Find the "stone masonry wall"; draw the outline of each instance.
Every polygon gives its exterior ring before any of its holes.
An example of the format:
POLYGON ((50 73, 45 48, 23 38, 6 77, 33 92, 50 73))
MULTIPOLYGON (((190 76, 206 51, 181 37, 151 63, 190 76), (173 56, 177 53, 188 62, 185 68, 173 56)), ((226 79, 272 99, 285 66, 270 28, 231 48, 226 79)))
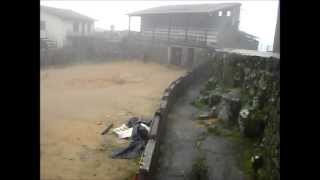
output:
POLYGON ((140 166, 139 179, 152 179, 152 174, 155 168, 158 157, 158 151, 165 125, 168 113, 178 97, 182 95, 189 86, 201 79, 208 79, 206 86, 206 101, 211 102, 211 106, 226 104, 230 105, 227 111, 232 111, 231 115, 225 116, 226 121, 230 121, 232 125, 240 126, 240 129, 244 136, 255 138, 258 145, 255 152, 264 158, 263 174, 260 176, 271 176, 266 179, 279 179, 280 149, 280 139, 279 135, 280 131, 279 127, 280 121, 280 59, 277 57, 256 55, 226 51, 221 51, 216 53, 210 58, 204 57, 209 60, 205 61, 190 72, 174 81, 170 85, 165 91, 160 103, 159 109, 155 112, 147 145, 140 162, 140 166))
POLYGON ((213 74, 206 85, 205 101, 210 102, 209 104, 216 110, 219 118, 224 118, 226 122, 232 125, 237 125, 244 136, 255 140, 257 146, 254 150, 256 155, 263 158, 263 162, 261 174, 259 174, 260 179, 279 179, 280 171, 280 108, 280 60, 278 57, 257 55, 259 54, 233 53, 226 51, 217 53, 212 59, 213 67, 212 72, 213 74), (223 112, 228 115, 219 116, 223 111, 226 105, 237 108, 230 108, 229 112, 223 112), (237 95, 232 97, 232 92, 241 92, 237 95), (230 100, 226 103, 222 100, 230 100))

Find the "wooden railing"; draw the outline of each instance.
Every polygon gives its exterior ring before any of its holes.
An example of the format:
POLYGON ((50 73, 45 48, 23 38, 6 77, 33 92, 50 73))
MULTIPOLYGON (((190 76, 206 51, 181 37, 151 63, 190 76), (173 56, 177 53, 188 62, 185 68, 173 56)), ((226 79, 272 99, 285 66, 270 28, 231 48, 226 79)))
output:
POLYGON ((187 43, 193 45, 199 45, 206 46, 210 45, 215 44, 218 42, 217 37, 218 31, 214 29, 200 28, 191 28, 187 29, 183 27, 160 28, 153 28, 143 27, 142 30, 139 35, 141 39, 146 40, 161 41, 165 41, 173 43, 187 43))

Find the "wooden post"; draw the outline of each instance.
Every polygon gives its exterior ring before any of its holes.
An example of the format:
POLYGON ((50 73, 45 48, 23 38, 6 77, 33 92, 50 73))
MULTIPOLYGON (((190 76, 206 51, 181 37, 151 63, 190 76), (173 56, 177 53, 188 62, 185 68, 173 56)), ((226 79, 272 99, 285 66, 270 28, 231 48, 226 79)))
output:
POLYGON ((187 20, 186 24, 185 33, 185 41, 189 40, 188 39, 188 34, 189 22, 189 18, 190 16, 189 13, 186 17, 186 22, 187 20))
POLYGON ((153 26, 152 35, 152 45, 154 42, 155 34, 156 24, 154 22, 153 26))
POLYGON ((171 20, 172 22, 172 16, 168 15, 169 17, 168 31, 168 40, 170 43, 170 37, 171 27, 171 22, 172 24, 171 20))
POLYGON ((205 47, 207 44, 207 33, 208 29, 205 29, 205 47))
POLYGON ((131 16, 129 16, 129 20, 128 31, 130 34, 131 22, 131 16))

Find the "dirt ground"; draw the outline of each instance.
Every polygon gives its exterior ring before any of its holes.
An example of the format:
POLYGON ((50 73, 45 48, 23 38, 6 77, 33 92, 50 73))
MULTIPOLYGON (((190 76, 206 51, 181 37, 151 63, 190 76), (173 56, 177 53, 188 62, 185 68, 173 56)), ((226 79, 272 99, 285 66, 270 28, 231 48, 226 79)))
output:
POLYGON ((152 63, 145 64, 139 61, 123 61, 101 64, 83 65, 79 65, 63 68, 41 70, 41 171, 41 180, 124 180, 134 173, 138 166, 136 160, 122 160, 109 158, 110 153, 114 148, 127 146, 127 141, 123 140, 118 140, 115 135, 110 132, 104 136, 100 134, 109 124, 113 123, 115 127, 119 126, 127 121, 128 118, 135 116, 152 117, 154 110, 158 107, 160 98, 165 88, 174 80, 185 72, 185 70, 152 63))

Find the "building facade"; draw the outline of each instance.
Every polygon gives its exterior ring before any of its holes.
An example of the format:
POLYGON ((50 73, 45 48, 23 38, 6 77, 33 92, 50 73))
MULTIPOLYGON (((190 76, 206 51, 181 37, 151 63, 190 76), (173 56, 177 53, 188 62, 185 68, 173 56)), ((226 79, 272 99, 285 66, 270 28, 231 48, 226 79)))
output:
POLYGON ((257 50, 259 43, 254 36, 239 30, 240 7, 241 3, 219 3, 215 4, 178 5, 165 6, 153 8, 131 13, 129 13, 129 33, 130 31, 130 18, 133 16, 137 16, 141 17, 141 23, 140 32, 135 34, 135 41, 151 42, 151 44, 165 44, 160 48, 167 46, 168 51, 167 61, 172 64, 187 66, 193 65, 195 61, 194 58, 196 53, 205 49, 211 49, 233 48, 257 50))
POLYGON ((40 40, 45 43, 50 45, 50 43, 55 45, 56 47, 61 48, 70 44, 67 37, 81 36, 85 36, 91 34, 94 30, 94 19, 88 17, 72 11, 70 10, 60 9, 49 7, 41 6, 40 11, 40 40))

